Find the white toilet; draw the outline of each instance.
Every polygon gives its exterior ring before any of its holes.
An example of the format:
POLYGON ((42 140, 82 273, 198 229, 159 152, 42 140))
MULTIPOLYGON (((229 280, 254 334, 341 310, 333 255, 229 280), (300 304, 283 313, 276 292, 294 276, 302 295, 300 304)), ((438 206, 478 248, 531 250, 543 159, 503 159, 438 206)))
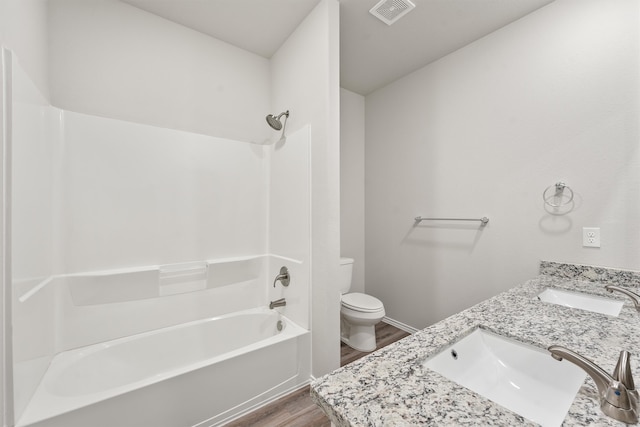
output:
POLYGON ((353 266, 354 260, 350 258, 340 258, 340 279, 339 288, 342 295, 341 302, 341 341, 357 351, 370 352, 376 349, 375 325, 380 322, 385 315, 383 303, 378 299, 372 296, 361 293, 347 293, 351 286, 353 266))

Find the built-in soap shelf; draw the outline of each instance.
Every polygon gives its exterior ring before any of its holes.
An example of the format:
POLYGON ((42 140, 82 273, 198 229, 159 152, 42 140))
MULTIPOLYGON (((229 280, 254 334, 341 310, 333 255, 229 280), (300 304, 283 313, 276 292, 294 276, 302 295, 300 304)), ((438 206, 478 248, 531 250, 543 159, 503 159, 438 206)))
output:
POLYGON ((192 263, 173 264, 160 266, 159 271, 159 296, 165 296, 207 289, 207 276, 208 264, 205 262, 190 262, 192 263))

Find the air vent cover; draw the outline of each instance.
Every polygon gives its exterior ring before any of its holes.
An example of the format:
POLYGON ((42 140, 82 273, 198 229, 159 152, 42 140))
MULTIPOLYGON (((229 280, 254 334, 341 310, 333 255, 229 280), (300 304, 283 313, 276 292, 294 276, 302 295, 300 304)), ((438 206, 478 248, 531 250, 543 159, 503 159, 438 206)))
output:
POLYGON ((371 9, 370 13, 388 25, 392 24, 414 8, 416 6, 409 0, 382 0, 371 9))

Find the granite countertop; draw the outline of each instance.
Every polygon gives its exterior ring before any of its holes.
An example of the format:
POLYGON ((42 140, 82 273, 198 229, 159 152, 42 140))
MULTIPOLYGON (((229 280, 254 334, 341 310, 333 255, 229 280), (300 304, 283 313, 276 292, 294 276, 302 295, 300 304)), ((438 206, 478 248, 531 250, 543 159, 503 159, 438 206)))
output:
MULTIPOLYGON (((562 345, 590 359, 608 372, 612 372, 621 350, 628 350, 631 354, 631 366, 636 383, 640 381, 640 315, 629 298, 618 293, 610 294, 604 289, 604 284, 613 284, 637 291, 640 286, 640 273, 566 264, 543 262, 538 277, 489 299, 313 381, 311 385, 311 396, 336 426, 467 425, 532 425, 536 424, 422 366, 422 361, 480 326, 501 335, 545 349, 551 345, 562 345), (624 301, 624 306, 618 318, 541 302, 535 297, 547 287, 599 295, 624 301)), ((587 375, 562 425, 567 426, 621 426, 625 425, 602 414, 594 382, 587 375)))

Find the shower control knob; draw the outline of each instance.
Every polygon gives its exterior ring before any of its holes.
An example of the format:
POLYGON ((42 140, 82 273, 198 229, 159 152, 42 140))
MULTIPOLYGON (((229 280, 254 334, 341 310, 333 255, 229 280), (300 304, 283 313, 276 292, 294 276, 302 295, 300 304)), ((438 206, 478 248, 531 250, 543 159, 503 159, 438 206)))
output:
POLYGON ((280 281, 282 285, 286 287, 289 286, 290 280, 290 275, 288 270, 286 266, 282 266, 279 273, 276 277, 273 284, 273 288, 274 286, 275 288, 276 282, 280 281))

